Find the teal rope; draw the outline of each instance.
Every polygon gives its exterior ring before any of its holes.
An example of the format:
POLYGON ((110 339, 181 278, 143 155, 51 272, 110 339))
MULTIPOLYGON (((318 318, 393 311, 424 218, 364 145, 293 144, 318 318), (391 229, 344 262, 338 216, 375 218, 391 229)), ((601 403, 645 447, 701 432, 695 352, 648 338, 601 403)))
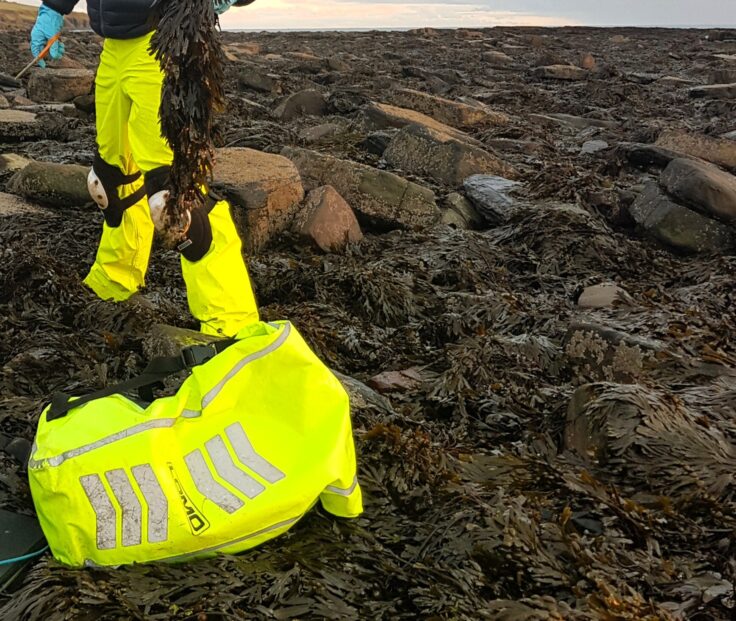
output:
POLYGON ((17 562, 21 562, 27 560, 37 557, 45 553, 50 548, 46 545, 44 548, 38 551, 32 553, 17 557, 4 560, 0 560, 0 566, 4 566, 13 564, 17 562))

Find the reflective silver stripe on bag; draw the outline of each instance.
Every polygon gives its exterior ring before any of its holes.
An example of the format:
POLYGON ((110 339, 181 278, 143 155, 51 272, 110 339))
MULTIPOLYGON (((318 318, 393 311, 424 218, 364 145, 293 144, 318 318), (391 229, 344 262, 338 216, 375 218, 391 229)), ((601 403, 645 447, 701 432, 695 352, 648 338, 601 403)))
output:
POLYGON ((104 473, 122 512, 122 545, 126 547, 141 544, 142 536, 142 508, 125 471, 121 469, 116 469, 104 473))
POLYGON ((343 496, 348 497, 353 493, 358 485, 358 480, 356 474, 350 487, 346 489, 337 487, 332 485, 327 486, 325 489, 326 492, 329 492, 343 496))
POLYGON ((91 504, 96 517, 96 538, 97 548, 101 550, 107 550, 116 548, 117 517, 115 509, 109 496, 100 478, 96 473, 80 477, 80 482, 91 504))
POLYGON ((265 487, 251 476, 237 467, 229 452, 222 437, 217 436, 206 442, 205 446, 219 476, 228 483, 250 499, 254 498, 264 491, 265 487))
POLYGON ((205 460, 200 450, 197 449, 185 456, 185 462, 196 487, 200 494, 215 504, 228 513, 233 513, 243 506, 243 501, 233 494, 225 487, 216 481, 205 460))
POLYGON ((143 464, 132 468, 132 473, 141 491, 147 506, 148 523, 147 530, 147 537, 148 543, 158 543, 165 542, 168 538, 168 502, 154 471, 150 464, 143 464))
POLYGON ((239 460, 247 467, 270 483, 275 483, 285 477, 284 473, 256 452, 245 431, 239 422, 230 425, 226 428, 225 432, 239 460))

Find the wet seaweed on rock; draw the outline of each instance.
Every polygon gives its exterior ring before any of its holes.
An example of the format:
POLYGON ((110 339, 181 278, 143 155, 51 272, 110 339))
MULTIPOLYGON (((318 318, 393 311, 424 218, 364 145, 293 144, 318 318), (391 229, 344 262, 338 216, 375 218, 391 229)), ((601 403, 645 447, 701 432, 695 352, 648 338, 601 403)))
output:
POLYGON ((214 113, 224 107, 224 56, 220 43, 216 17, 211 0, 167 0, 162 3, 160 21, 151 41, 151 48, 164 73, 160 115, 162 135, 166 138, 173 152, 169 183, 170 196, 166 206, 166 223, 172 227, 180 227, 187 212, 203 204, 202 188, 206 186, 213 168, 215 134, 214 113))

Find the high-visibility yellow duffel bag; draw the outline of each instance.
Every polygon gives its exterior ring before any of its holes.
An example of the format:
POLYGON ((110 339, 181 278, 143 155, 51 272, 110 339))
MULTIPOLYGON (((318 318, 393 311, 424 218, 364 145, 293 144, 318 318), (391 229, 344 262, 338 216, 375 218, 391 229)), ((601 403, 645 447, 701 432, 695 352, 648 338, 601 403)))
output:
POLYGON ((350 518, 362 513, 361 491, 358 485, 348 397, 338 380, 310 349, 290 323, 256 323, 242 330, 233 341, 215 346, 195 346, 184 349, 180 358, 156 358, 139 378, 79 399, 57 396, 41 417, 29 465, 30 485, 38 516, 55 558, 70 566, 111 565, 159 560, 176 561, 222 553, 237 553, 288 531, 318 500, 333 515, 350 518), (192 371, 175 395, 154 400, 146 407, 120 393, 138 389, 150 391, 150 385, 183 368, 192 371))

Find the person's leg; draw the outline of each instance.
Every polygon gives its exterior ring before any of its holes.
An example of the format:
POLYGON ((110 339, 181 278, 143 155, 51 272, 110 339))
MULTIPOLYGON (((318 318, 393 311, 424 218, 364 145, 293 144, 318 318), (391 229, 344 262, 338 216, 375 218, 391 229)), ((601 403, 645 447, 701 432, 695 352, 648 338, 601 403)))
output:
POLYGON ((153 227, 143 186, 143 178, 133 156, 129 142, 128 125, 132 102, 123 90, 123 80, 129 60, 127 42, 107 39, 104 45, 96 78, 96 112, 98 153, 90 177, 90 194, 102 206, 105 219, 101 238, 94 264, 84 281, 100 298, 121 301, 129 297, 144 285, 153 235, 153 227))
MULTIPOLYGON (((192 215, 193 224, 189 234, 190 245, 182 250, 181 264, 191 313, 201 322, 201 329, 204 333, 234 336, 242 327, 259 319, 256 303, 241 250, 242 244, 236 230, 226 201, 220 199, 211 209, 192 215)), ((137 51, 136 74, 127 77, 125 88, 132 101, 129 131, 129 137, 134 159, 145 175, 146 187, 149 198, 166 189, 166 170, 173 157, 166 142, 160 135, 159 110, 162 76, 158 63, 149 53, 146 46, 137 51)))

